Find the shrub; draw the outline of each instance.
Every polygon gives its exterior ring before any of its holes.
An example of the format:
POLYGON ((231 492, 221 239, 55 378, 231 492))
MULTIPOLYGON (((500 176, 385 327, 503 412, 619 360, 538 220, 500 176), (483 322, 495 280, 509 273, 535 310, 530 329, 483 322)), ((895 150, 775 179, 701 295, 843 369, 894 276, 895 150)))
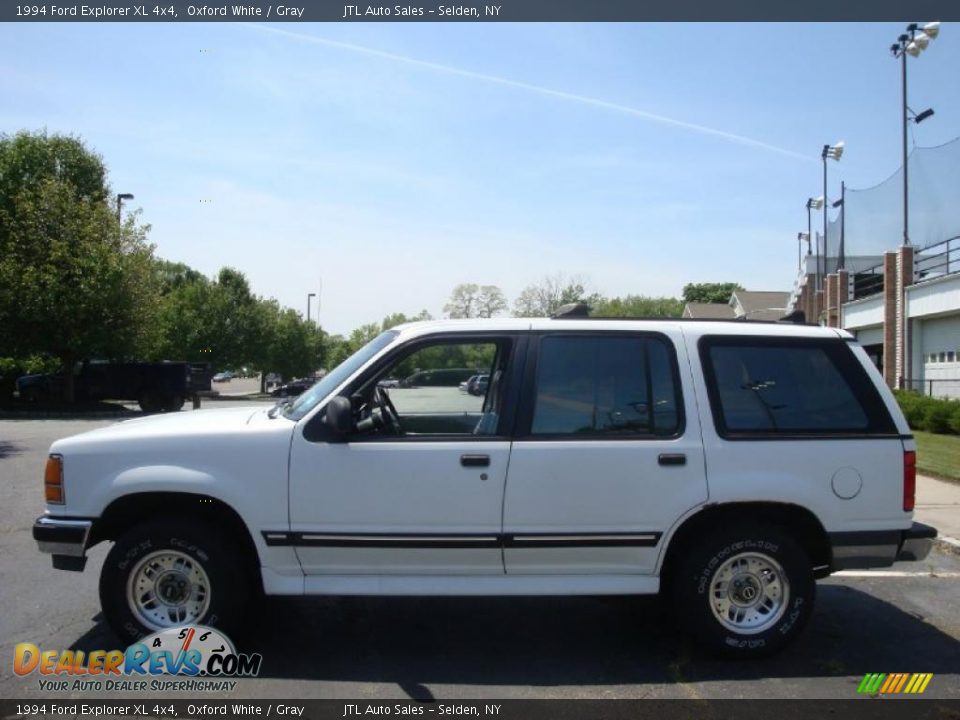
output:
POLYGON ((925 402, 927 398, 915 391, 909 390, 893 390, 899 404, 910 427, 916 429, 921 428, 923 423, 925 402))
POLYGON ((960 402, 956 403, 956 404, 950 417, 950 421, 949 422, 952 432, 956 434, 960 434, 960 402))
POLYGON ((953 400, 939 399, 923 395, 915 391, 907 390, 895 390, 894 393, 907 421, 911 428, 936 433, 946 434, 955 433, 960 434, 960 402, 953 400))
POLYGON ((922 429, 932 433, 939 433, 943 434, 951 432, 950 420, 954 410, 954 402, 947 400, 928 398, 923 411, 922 429))

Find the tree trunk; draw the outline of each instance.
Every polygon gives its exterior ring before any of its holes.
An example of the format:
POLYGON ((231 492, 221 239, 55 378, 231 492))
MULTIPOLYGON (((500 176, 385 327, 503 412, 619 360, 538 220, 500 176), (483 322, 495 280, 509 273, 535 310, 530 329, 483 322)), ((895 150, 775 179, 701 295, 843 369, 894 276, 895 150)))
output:
POLYGON ((261 394, 267 393, 266 386, 266 381, 267 375, 266 371, 262 371, 260 375, 260 390, 261 394))

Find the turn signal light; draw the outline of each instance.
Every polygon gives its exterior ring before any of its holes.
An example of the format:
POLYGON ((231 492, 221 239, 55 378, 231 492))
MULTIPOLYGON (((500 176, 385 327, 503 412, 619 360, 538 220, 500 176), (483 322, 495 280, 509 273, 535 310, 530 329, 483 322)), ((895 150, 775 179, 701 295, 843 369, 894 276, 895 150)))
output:
POLYGON ((51 454, 47 460, 44 476, 44 483, 45 499, 48 504, 64 504, 63 469, 63 459, 61 455, 51 454))
POLYGON ((915 504, 916 478, 916 451, 904 451, 904 458, 903 481, 903 511, 913 511, 915 504))

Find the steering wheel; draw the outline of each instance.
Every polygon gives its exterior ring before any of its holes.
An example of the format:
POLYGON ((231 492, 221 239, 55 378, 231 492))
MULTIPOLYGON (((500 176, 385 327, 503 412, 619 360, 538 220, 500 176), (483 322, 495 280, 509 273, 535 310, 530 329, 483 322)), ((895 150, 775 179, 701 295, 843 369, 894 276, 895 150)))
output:
POLYGON ((385 424, 386 428, 390 433, 398 435, 402 434, 399 415, 387 392, 384 388, 377 386, 375 391, 376 401, 381 410, 381 414, 385 424))

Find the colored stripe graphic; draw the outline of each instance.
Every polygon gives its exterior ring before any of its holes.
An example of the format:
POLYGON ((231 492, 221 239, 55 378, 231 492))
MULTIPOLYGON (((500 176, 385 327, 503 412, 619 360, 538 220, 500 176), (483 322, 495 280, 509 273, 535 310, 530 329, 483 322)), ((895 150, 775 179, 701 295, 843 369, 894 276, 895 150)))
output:
POLYGON ((867 673, 863 678, 857 688, 857 693, 874 695, 875 694, 918 694, 923 693, 933 677, 933 673, 867 673))
POLYGON ((907 681, 911 674, 906 673, 902 673, 899 678, 898 682, 897 682, 895 687, 890 692, 896 693, 900 693, 904 685, 907 681))
POLYGON ((885 673, 867 673, 857 690, 858 693, 869 694, 874 694, 878 692, 884 680, 887 676, 885 673))

